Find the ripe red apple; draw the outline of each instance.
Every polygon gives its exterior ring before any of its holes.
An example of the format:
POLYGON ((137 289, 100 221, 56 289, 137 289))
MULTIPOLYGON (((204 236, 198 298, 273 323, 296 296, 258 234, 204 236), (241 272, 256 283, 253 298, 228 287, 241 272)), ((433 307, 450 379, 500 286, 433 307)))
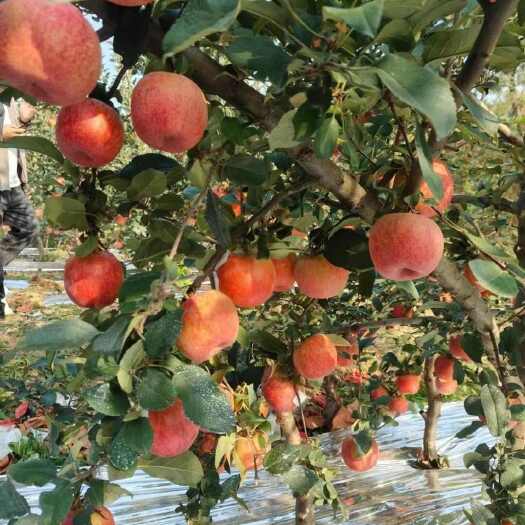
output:
POLYGON ((442 232, 435 222, 421 215, 410 213, 395 213, 381 217, 372 227, 369 234, 369 251, 376 271, 385 278, 400 281, 412 280, 427 276, 434 271, 442 258, 444 247, 444 240, 442 232))
POLYGON ((439 393, 443 395, 448 395, 453 394, 457 390, 458 386, 458 382, 453 379, 441 379, 438 377, 435 381, 436 388, 439 393))
POLYGON ((146 5, 153 2, 155 0, 107 0, 111 3, 122 6, 141 6, 146 5))
POLYGON ((122 264, 110 253, 105 251, 96 251, 86 257, 75 256, 67 260, 64 271, 64 281, 66 293, 75 304, 82 307, 100 309, 113 303, 118 296, 121 287, 124 279, 124 272, 122 264))
POLYGON ((122 226, 123 226, 128 222, 129 218, 128 216, 124 216, 124 215, 119 214, 115 216, 114 220, 117 225, 122 226))
POLYGON ((296 371, 302 376, 308 379, 320 379, 333 372, 337 365, 337 350, 330 338, 323 334, 316 334, 304 340, 295 350, 293 354, 293 361, 296 371))
POLYGON ((109 509, 105 507, 98 507, 91 513, 90 517, 90 521, 91 525, 115 525, 114 517, 109 509))
POLYGON ((275 373, 263 380, 262 387, 262 392, 264 397, 271 407, 273 411, 277 413, 288 412, 292 412, 294 407, 294 401, 296 396, 295 389, 293 382, 275 373))
POLYGON ((177 456, 189 450, 198 435, 199 427, 187 418, 184 411, 183 405, 181 400, 177 399, 174 404, 164 410, 158 411, 149 411, 149 421, 153 431, 153 440, 151 451, 154 455, 162 457, 172 457, 177 456))
POLYGON ((439 356, 435 359, 434 366, 434 375, 441 380, 446 381, 452 380, 454 376, 454 359, 446 356, 439 356))
POLYGON ((42 101, 63 106, 77 103, 85 99, 95 87, 101 71, 101 47, 96 33, 77 7, 69 3, 46 0, 6 0, 0 4, 0 77, 15 88, 42 101))
POLYGON ((62 525, 74 525, 74 520, 76 513, 72 510, 70 510, 66 516, 66 517, 62 523, 62 525))
POLYGON ((182 75, 166 72, 154 72, 148 74, 141 79, 133 90, 131 102, 131 115, 134 128, 138 136, 147 144, 156 149, 173 153, 182 153, 192 148, 200 142, 207 127, 208 117, 207 103, 203 93, 197 84, 190 79, 182 75))
POLYGON ((377 464, 380 454, 378 445, 376 441, 372 439, 372 444, 368 452, 363 455, 359 455, 358 447, 353 437, 348 437, 343 441, 341 451, 342 457, 347 466, 352 470, 360 472, 366 471, 372 469, 377 464))
POLYGON ((274 265, 270 259, 256 259, 252 256, 231 254, 226 262, 218 269, 219 289, 228 296, 237 306, 250 308, 263 304, 270 298, 273 293, 276 278, 274 265))
POLYGON ((416 374, 403 374, 397 376, 396 381, 396 386, 400 394, 415 394, 419 391, 421 380, 421 376, 416 374))
POLYGON ((300 290, 303 294, 309 297, 319 299, 325 299, 339 295, 344 289, 347 283, 349 272, 345 269, 333 265, 322 255, 314 256, 300 257, 295 266, 294 274, 300 290))
POLYGON ((440 213, 444 213, 452 201, 454 190, 454 180, 452 175, 447 166, 443 161, 437 159, 433 161, 432 166, 434 171, 442 181, 443 191, 443 195, 439 202, 434 205, 430 203, 433 199, 433 195, 427 183, 423 181, 420 187, 420 191, 422 194, 422 200, 416 205, 416 209, 420 214, 430 218, 435 217, 438 213, 432 208, 436 208, 440 213))
POLYGON ((178 348, 197 365, 208 360, 223 349, 231 346, 236 340, 239 329, 239 320, 236 307, 228 296, 218 290, 210 290, 190 296, 183 304, 182 326, 177 342, 178 348))
POLYGON ((388 405, 388 409, 395 415, 398 416, 408 412, 409 408, 409 402, 405 397, 401 396, 396 396, 391 399, 388 405))
POLYGON ((271 260, 275 268, 276 277, 274 292, 284 292, 289 290, 293 287, 295 280, 294 273, 294 269, 296 261, 296 257, 294 254, 290 254, 286 257, 282 258, 272 258, 271 260))
POLYGON ((385 397, 389 396, 389 393, 384 386, 380 385, 374 389, 370 392, 370 397, 372 400, 376 400, 385 397))
POLYGON ((472 362, 472 360, 469 356, 464 350, 461 344, 461 336, 452 336, 449 341, 449 350, 453 357, 459 360, 466 362, 472 362))
POLYGON ((68 160, 82 167, 101 167, 111 162, 120 152, 124 139, 124 129, 118 113, 108 105, 95 99, 87 99, 79 103, 62 108, 58 115, 56 129, 56 138, 59 149, 68 160))
POLYGON ((412 307, 408 307, 402 304, 399 303, 394 305, 391 311, 391 316, 395 318, 406 318, 410 319, 412 318, 414 314, 414 310, 412 307))

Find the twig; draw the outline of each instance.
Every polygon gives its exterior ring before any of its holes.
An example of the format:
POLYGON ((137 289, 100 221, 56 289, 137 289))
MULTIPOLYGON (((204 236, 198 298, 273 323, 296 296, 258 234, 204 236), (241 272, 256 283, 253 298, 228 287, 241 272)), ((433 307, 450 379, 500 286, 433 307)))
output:
POLYGON ((126 65, 122 66, 115 79, 112 85, 107 93, 108 99, 111 99, 115 94, 128 68, 126 65))
POLYGON ((393 115, 404 138, 410 158, 413 164, 415 160, 413 153, 412 147, 410 142, 405 128, 404 123, 401 118, 396 112, 394 103, 390 94, 386 98, 391 111, 393 115))

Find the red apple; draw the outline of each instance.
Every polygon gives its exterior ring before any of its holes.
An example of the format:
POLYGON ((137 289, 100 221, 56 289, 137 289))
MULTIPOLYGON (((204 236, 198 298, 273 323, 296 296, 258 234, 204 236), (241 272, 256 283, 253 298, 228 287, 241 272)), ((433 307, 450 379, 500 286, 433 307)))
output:
POLYGON ((376 271, 385 278, 397 281, 406 281, 428 276, 437 266, 442 258, 444 247, 444 240, 442 232, 435 222, 421 215, 410 213, 395 213, 381 217, 371 228, 369 235, 369 251, 376 271))
POLYGON ((360 472, 366 471, 372 469, 377 464, 380 454, 378 445, 376 441, 372 439, 372 443, 371 447, 367 453, 363 455, 359 455, 358 447, 353 437, 348 437, 343 441, 341 451, 342 457, 348 467, 352 470, 360 472))
POLYGON ((276 274, 276 278, 274 292, 284 292, 290 290, 293 286, 295 282, 294 271, 296 259, 295 254, 291 254, 283 258, 273 258, 271 259, 275 269, 276 274))
POLYGON ((198 435, 199 427, 187 418, 184 411, 183 405, 181 400, 177 399, 174 404, 165 410, 157 411, 149 411, 149 419, 153 432, 153 443, 150 451, 155 455, 162 457, 175 457, 189 450, 198 435))
POLYGON ((421 375, 413 374, 402 374, 397 376, 396 381, 396 385, 399 393, 404 394, 415 394, 419 391, 421 380, 421 375))
POLYGON ((409 402, 405 397, 401 396, 396 396, 391 399, 388 405, 389 410, 395 415, 398 416, 408 412, 409 408, 409 402))
POLYGON ((82 102, 95 87, 101 71, 101 48, 97 34, 82 14, 79 9, 70 3, 47 0, 6 0, 0 3, 0 78, 15 88, 42 101, 63 106, 82 102))
POLYGON ((452 336, 449 341, 449 350, 452 355, 457 359, 466 362, 472 362, 472 360, 469 356, 464 350, 461 344, 461 336, 452 336))
POLYGON ((435 359, 434 366, 434 375, 438 378, 444 381, 448 381, 453 379, 454 375, 454 359, 446 356, 439 356, 435 359))
POLYGON ((207 126, 208 118, 207 102, 201 89, 190 79, 182 75, 166 72, 154 72, 148 74, 141 79, 133 90, 131 102, 131 115, 134 128, 138 136, 147 144, 156 149, 173 153, 181 153, 191 149, 199 143, 203 136, 207 126))
POLYGON ((219 289, 230 298, 237 306, 250 308, 263 304, 272 296, 275 286, 275 281, 276 277, 274 265, 270 259, 256 259, 252 256, 231 254, 225 263, 219 267, 217 274, 219 279, 219 289))
POLYGON ((87 99, 79 103, 62 108, 58 115, 56 130, 56 138, 59 149, 68 160, 82 167, 100 167, 110 163, 120 152, 124 139, 124 129, 118 113, 108 105, 95 99, 87 99))
POLYGON ((302 376, 308 379, 320 379, 333 372, 337 365, 337 350, 330 338, 323 334, 315 334, 302 342, 295 350, 293 354, 293 361, 296 371, 302 376))
POLYGON ((343 291, 347 283, 349 272, 345 269, 333 265, 322 255, 317 256, 301 257, 296 262, 294 273, 300 292, 311 298, 324 299, 337 296, 343 291))
POLYGON ((432 208, 436 208, 440 213, 444 213, 452 201, 454 190, 454 180, 452 175, 447 166, 443 161, 437 159, 433 161, 432 166, 434 171, 442 181, 443 191, 443 197, 434 205, 430 204, 433 198, 433 195, 427 183, 423 181, 420 187, 420 191, 422 195, 421 201, 416 205, 416 209, 420 214, 430 218, 435 217, 438 213, 432 208))
POLYGON ((64 281, 66 293, 75 304, 82 307, 100 309, 113 303, 118 296, 121 287, 124 279, 124 272, 122 264, 109 252, 97 251, 86 257, 74 256, 67 261, 64 271, 64 281))
POLYGON ((273 411, 277 413, 288 412, 292 412, 294 407, 294 401, 296 396, 295 389, 293 382, 286 378, 275 373, 263 380, 262 387, 262 392, 264 397, 271 407, 273 411))
POLYGON ((372 400, 376 400, 385 397, 389 396, 389 393, 384 386, 379 386, 374 389, 370 392, 370 396, 372 400))

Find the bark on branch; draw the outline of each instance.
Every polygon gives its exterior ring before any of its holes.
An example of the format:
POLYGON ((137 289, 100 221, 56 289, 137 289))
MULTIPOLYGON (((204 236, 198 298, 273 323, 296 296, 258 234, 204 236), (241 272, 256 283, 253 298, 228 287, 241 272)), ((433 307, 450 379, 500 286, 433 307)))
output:
POLYGON ((437 437, 438 421, 441 414, 442 401, 441 396, 437 390, 434 375, 434 370, 435 356, 425 359, 424 378, 427 394, 428 406, 425 418, 425 423, 423 443, 423 460, 426 466, 433 466, 437 468, 439 461, 437 442, 437 437))

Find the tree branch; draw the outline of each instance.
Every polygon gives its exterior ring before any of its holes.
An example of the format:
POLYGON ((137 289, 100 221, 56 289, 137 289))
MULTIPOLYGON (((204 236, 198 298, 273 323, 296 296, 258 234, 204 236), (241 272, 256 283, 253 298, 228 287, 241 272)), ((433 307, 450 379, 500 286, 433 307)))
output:
POLYGON ((461 194, 455 194, 453 198, 452 202, 458 204, 470 204, 478 207, 485 208, 490 206, 500 211, 515 214, 517 213, 518 209, 517 205, 507 199, 495 197, 496 198, 485 197, 481 197, 473 195, 461 194))
POLYGON ((457 88, 466 93, 470 92, 478 81, 486 67, 503 31, 506 20, 514 13, 517 7, 519 0, 499 0, 495 2, 481 1, 484 14, 484 20, 476 41, 456 81, 457 88))

